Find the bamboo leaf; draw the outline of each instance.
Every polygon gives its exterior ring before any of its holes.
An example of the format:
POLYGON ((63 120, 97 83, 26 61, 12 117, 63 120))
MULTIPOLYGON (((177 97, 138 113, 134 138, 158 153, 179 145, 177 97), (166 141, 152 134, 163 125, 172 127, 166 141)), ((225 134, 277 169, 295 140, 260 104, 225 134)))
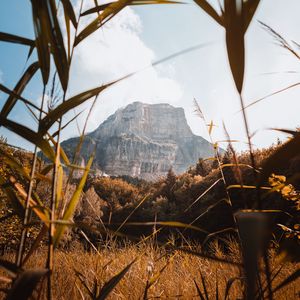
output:
POLYGON ((11 289, 9 291, 7 295, 6 300, 16 300, 14 299, 22 300, 26 300, 30 298, 34 290, 41 279, 44 276, 48 273, 48 269, 35 269, 31 270, 27 270, 21 273, 14 282, 11 289))
POLYGON ((11 34, 2 32, 0 32, 0 41, 8 42, 11 43, 15 43, 25 45, 32 47, 34 47, 35 43, 35 41, 30 39, 26 38, 11 34))
MULTIPOLYGON (((37 61, 29 66, 17 84, 14 89, 14 93, 18 95, 22 93, 28 83, 32 78, 36 72, 39 68, 39 65, 37 61)), ((15 105, 18 98, 11 94, 4 105, 0 114, 0 118, 6 118, 15 105)))
MULTIPOLYGON (((70 219, 73 215, 80 199, 81 194, 87 179, 87 177, 93 161, 93 155, 89 160, 84 173, 67 207, 63 216, 62 220, 65 221, 69 221, 70 219)), ((54 237, 54 246, 57 246, 59 241, 63 234, 65 230, 66 226, 65 225, 61 225, 57 227, 54 237)))
POLYGON ((136 261, 136 259, 135 259, 123 269, 123 270, 113 277, 106 283, 104 285, 101 290, 99 294, 96 298, 96 300, 102 300, 106 299, 111 292, 125 275, 136 261))

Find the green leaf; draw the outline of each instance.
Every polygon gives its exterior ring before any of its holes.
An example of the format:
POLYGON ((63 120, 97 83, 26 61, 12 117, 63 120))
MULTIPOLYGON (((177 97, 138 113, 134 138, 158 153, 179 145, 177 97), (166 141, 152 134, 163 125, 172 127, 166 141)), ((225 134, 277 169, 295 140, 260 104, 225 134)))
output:
MULTIPOLYGON (((23 91, 28 83, 32 78, 36 72, 39 68, 39 65, 37 61, 29 66, 17 84, 14 89, 14 94, 20 95, 23 91)), ((1 111, 0 116, 0 118, 6 118, 10 112, 12 110, 18 99, 15 95, 11 94, 10 95, 1 111)))
POLYGON ((96 298, 96 300, 102 300, 106 299, 111 292, 125 275, 136 261, 136 259, 135 259, 123 269, 123 270, 113 277, 106 283, 104 285, 99 294, 96 298))
POLYGON ((11 43, 15 43, 25 45, 32 47, 36 46, 35 45, 35 41, 27 38, 22 37, 15 35, 2 32, 0 32, 0 41, 8 42, 11 43))
MULTIPOLYGON (((73 215, 76 209, 78 203, 80 199, 81 194, 87 179, 87 177, 93 161, 93 155, 89 160, 84 173, 72 197, 69 202, 62 219, 64 221, 69 221, 73 215)), ((64 225, 58 225, 55 232, 54 239, 53 237, 55 247, 57 246, 65 230, 66 226, 64 225)))
POLYGON ((31 270, 27 270, 21 273, 14 282, 12 286, 7 295, 6 300, 16 300, 14 299, 22 300, 26 300, 30 298, 34 290, 41 279, 44 276, 48 273, 48 269, 33 269, 31 270))

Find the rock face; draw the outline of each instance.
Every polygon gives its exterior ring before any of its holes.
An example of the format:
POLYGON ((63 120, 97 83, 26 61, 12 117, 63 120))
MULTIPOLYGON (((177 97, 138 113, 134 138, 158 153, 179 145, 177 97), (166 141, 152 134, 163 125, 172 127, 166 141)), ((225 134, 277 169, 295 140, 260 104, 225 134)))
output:
MULTIPOLYGON (((183 108, 176 108, 168 104, 147 104, 135 102, 117 111, 105 121, 93 132, 86 136, 81 155, 86 159, 88 145, 89 141, 93 141, 97 148, 95 162, 98 168, 110 175, 128 175, 148 179, 153 179, 160 175, 165 175, 171 166, 176 173, 184 172, 189 166, 194 164, 200 157, 205 158, 213 155, 213 147, 208 141, 201 137, 193 134, 186 121, 183 108)), ((79 138, 73 138, 62 143, 65 150, 70 153, 76 146, 79 138)))

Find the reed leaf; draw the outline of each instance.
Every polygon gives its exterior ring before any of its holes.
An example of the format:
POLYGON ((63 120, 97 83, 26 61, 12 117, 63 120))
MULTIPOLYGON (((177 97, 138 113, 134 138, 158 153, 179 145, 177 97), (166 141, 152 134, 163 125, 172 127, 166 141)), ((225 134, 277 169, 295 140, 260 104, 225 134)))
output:
POLYGON ((38 283, 39 283, 43 276, 44 276, 48 273, 48 269, 33 269, 31 270, 27 270, 23 272, 17 277, 8 293, 6 297, 6 300, 14 300, 16 299, 21 300, 25 300, 30 299, 30 298, 38 283))
MULTIPOLYGON (((28 83, 32 78, 36 72, 39 68, 39 62, 35 62, 29 66, 23 75, 18 82, 14 89, 14 93, 18 95, 22 93, 28 83)), ((7 100, 1 111, 0 116, 0 118, 6 118, 15 105, 18 98, 11 94, 7 100)))
POLYGON ((298 269, 286 278, 278 285, 274 288, 273 293, 274 293, 279 290, 286 286, 287 285, 297 280, 300 276, 300 269, 298 269))
POLYGON ((0 32, 0 41, 8 42, 11 43, 15 43, 25 45, 32 47, 36 46, 35 45, 35 41, 30 39, 15 35, 3 32, 0 32))
POLYGON ((205 300, 205 299, 200 289, 200 288, 197 283, 195 279, 193 279, 195 285, 198 295, 201 300, 205 300))
POLYGON ((34 29, 36 40, 35 40, 40 68, 41 70, 44 87, 46 85, 49 79, 50 67, 50 49, 49 45, 50 43, 49 30, 47 29, 48 25, 46 20, 47 16, 47 11, 45 5, 45 1, 31 0, 32 8, 32 13, 34 29))
MULTIPOLYGON (((68 205, 63 216, 62 221, 69 221, 70 219, 73 215, 80 199, 81 194, 87 179, 87 177, 93 161, 93 155, 89 160, 87 164, 86 169, 74 193, 68 204, 68 205)), ((55 234, 53 238, 54 242, 54 246, 57 246, 66 228, 66 225, 58 225, 56 229, 55 234)))
POLYGON ((108 7, 103 5, 97 6, 90 12, 91 10, 86 11, 81 15, 87 15, 91 13, 98 12, 102 11, 102 14, 98 14, 97 18, 93 21, 81 31, 78 35, 75 40, 74 46, 76 46, 86 38, 104 25, 117 14, 123 9, 127 6, 132 5, 158 4, 166 4, 177 3, 176 1, 168 0, 140 0, 136 1, 132 0, 117 0, 119 1, 109 3, 108 7), (98 11, 97 8, 98 7, 98 11))
POLYGON ((55 156, 54 157, 54 152, 49 143, 39 134, 33 131, 27 127, 10 120, 4 118, 0 118, 0 125, 1 125, 20 136, 40 148, 45 155, 46 156, 53 161, 55 156))
POLYGON ((89 99, 94 96, 98 94, 118 81, 119 80, 117 80, 102 86, 86 91, 70 98, 59 105, 53 110, 48 113, 48 115, 44 117, 41 121, 39 125, 39 132, 43 135, 47 132, 56 121, 69 111, 74 108, 82 104, 89 99))
POLYGON ((106 283, 104 285, 101 290, 99 294, 96 298, 96 300, 102 300, 106 299, 111 292, 116 286, 120 281, 126 274, 134 263, 136 262, 136 259, 135 259, 123 269, 123 270, 113 277, 106 283))
POLYGON ((198 6, 199 6, 212 18, 219 24, 222 26, 224 26, 224 23, 223 16, 219 16, 218 14, 212 6, 205 0, 194 0, 198 6))

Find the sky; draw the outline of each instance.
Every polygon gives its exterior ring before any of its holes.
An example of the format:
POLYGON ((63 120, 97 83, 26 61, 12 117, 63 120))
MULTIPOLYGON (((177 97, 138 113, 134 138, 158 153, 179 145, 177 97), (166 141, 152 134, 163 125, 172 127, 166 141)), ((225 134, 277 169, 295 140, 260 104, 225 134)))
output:
MULTIPOLYGON (((75 50, 71 72, 68 96, 73 95, 119 78, 129 73, 147 68, 128 79, 112 87, 100 96, 88 124, 88 131, 94 130, 110 115, 120 108, 134 101, 149 103, 165 103, 184 108, 187 120, 193 132, 208 139, 206 126, 194 111, 193 98, 197 99, 207 121, 213 120, 216 125, 213 131, 214 141, 226 140, 223 127, 224 122, 231 139, 240 141, 234 144, 238 151, 247 150, 245 131, 241 117, 239 100, 229 67, 226 51, 224 29, 219 26, 196 5, 190 2, 183 5, 160 5, 133 7, 126 8, 104 27, 93 34, 79 45, 75 50), (196 45, 203 45, 203 47, 167 61, 154 67, 149 67, 153 62, 196 45)), ((258 20, 267 24, 283 36, 286 40, 300 42, 300 19, 298 15, 300 8, 300 2, 296 0, 262 0, 246 35, 246 65, 243 98, 246 104, 300 81, 299 75, 300 61, 275 43, 274 38, 262 28, 258 20)), ((300 97, 300 86, 266 99, 247 110, 251 133, 255 133, 252 142, 256 148, 267 147, 279 138, 285 140, 286 136, 270 129, 275 128, 295 129, 299 125, 300 97)), ((33 34, 30 1, 10 0, 2 0, 0 4, 0 31, 7 32, 33 38, 33 34)), ((28 64, 36 59, 35 54, 26 65, 28 51, 26 47, 14 44, 0 43, 0 82, 12 89, 28 64)), ((24 92, 25 97, 36 103, 41 100, 42 87, 40 74, 37 74, 24 92)), ((8 117, 30 127, 36 129, 36 125, 24 107, 19 103, 8 117)), ((27 149, 32 148, 26 141, 0 127, 0 133, 8 138, 8 142, 27 149)), ((63 139, 79 135, 75 122, 63 131, 63 139)), ((76 111, 84 110, 77 121, 82 128, 90 102, 76 111)), ((81 20, 81 29, 96 16, 91 16, 81 20)), ((0 93, 0 109, 6 100, 6 95, 0 93)), ((84 9, 91 7, 93 1, 84 0, 84 9)), ((79 8, 78 0, 74 0, 75 8, 79 8)), ((209 1, 216 7, 217 1, 209 1)), ((220 143, 222 147, 226 148, 226 143, 220 143)), ((65 120, 72 117, 73 111, 65 120)))

